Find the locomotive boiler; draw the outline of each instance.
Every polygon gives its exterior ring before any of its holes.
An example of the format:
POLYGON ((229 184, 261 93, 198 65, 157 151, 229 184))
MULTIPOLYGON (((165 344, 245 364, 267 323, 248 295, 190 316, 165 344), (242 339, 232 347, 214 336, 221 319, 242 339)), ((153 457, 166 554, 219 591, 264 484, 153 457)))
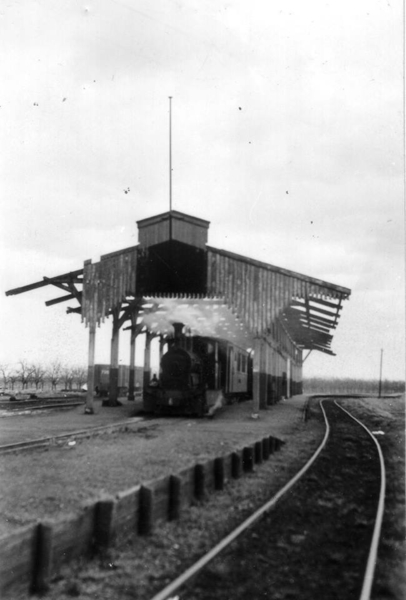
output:
POLYGON ((159 378, 154 378, 143 392, 144 410, 148 413, 196 416, 210 416, 225 403, 250 397, 251 393, 251 360, 248 352, 224 340, 196 336, 187 338, 182 335, 182 323, 174 323, 175 334, 172 344, 161 360, 159 378))

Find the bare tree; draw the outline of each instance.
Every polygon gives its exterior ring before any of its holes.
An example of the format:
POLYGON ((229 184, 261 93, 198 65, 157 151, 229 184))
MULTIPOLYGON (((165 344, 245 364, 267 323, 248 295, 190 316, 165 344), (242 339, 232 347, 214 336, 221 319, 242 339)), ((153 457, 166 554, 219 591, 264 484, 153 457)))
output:
POLYGON ((81 366, 77 366, 72 369, 72 372, 75 384, 77 389, 80 390, 83 384, 86 382, 87 378, 87 370, 85 367, 81 366))
POLYGON ((46 374, 46 369, 40 364, 35 364, 31 365, 32 371, 32 373, 31 378, 35 385, 37 391, 40 384, 43 389, 44 379, 44 378, 46 374))
POLYGON ((32 378, 33 369, 31 365, 26 361, 24 360, 20 360, 19 363, 18 374, 18 378, 21 382, 23 391, 27 387, 30 382, 32 378))
POLYGON ((5 388, 7 388, 10 381, 10 375, 11 371, 9 367, 6 365, 0 365, 0 371, 2 375, 2 383, 5 388))
POLYGON ((0 372, 2 375, 3 386, 6 388, 11 387, 11 390, 14 390, 15 383, 19 378, 19 372, 14 368, 12 368, 7 365, 0 365, 0 372))
POLYGON ((62 377, 64 384, 64 389, 67 390, 72 390, 72 385, 74 377, 73 371, 72 367, 67 366, 62 369, 62 377))
POLYGON ((14 392, 14 387, 17 380, 18 382, 19 377, 18 372, 15 370, 14 370, 9 373, 9 375, 8 380, 10 384, 12 392, 13 390, 14 392))
POLYGON ((59 360, 56 360, 52 362, 48 368, 47 372, 51 385, 52 390, 56 389, 57 385, 60 381, 62 376, 62 366, 59 360))

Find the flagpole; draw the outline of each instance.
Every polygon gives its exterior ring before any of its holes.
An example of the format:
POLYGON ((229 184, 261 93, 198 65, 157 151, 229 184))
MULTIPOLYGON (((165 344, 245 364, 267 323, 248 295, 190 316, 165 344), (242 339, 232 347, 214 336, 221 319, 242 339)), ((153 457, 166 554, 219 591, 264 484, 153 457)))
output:
POLYGON ((172 97, 169 97, 169 198, 170 212, 172 209, 172 97))
POLYGON ((170 95, 169 100, 169 239, 172 240, 172 219, 171 215, 172 209, 172 98, 170 95))

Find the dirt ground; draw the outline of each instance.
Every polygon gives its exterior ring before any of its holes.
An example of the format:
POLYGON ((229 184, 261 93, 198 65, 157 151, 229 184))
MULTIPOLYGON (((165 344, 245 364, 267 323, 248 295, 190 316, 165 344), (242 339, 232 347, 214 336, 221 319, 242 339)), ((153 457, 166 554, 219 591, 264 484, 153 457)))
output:
MULTIPOLYGON (((64 445, 29 455, 9 455, 1 458, 0 477, 7 476, 0 500, 2 511, 14 523, 29 522, 33 517, 33 510, 48 517, 76 508, 86 496, 128 488, 136 482, 160 475, 168 468, 168 461, 181 467, 220 449, 226 452, 246 443, 252 432, 253 424, 249 417, 249 407, 242 405, 239 421, 231 423, 230 412, 217 422, 200 422, 200 428, 187 419, 181 423, 169 421, 142 424, 139 430, 130 430, 122 434, 101 436, 92 440, 83 440, 72 446, 64 445), (149 455, 148 463, 137 458, 137 448, 143 448, 149 455), (22 473, 17 479, 15 473, 22 473)), ((116 548, 86 564, 80 562, 69 565, 53 582, 47 600, 67 600, 74 597, 84 600, 145 599, 149 598, 223 537, 281 487, 311 455, 324 435, 324 427, 318 415, 318 408, 312 403, 308 422, 303 422, 301 418, 289 419, 283 436, 287 443, 263 465, 256 467, 255 472, 228 484, 224 492, 215 492, 206 502, 191 507, 185 511, 180 521, 162 524, 151 537, 141 538, 123 548, 116 548)), ((388 475, 388 492, 383 535, 377 574, 379 587, 373 600, 389 598, 403 600, 405 591, 404 554, 404 399, 380 400, 376 399, 349 400, 341 402, 368 419, 374 430, 384 432, 378 436, 384 452, 388 475)), ((269 434, 282 428, 266 418, 259 427, 269 434)), ((11 525, 10 521, 3 523, 3 531, 9 531, 11 525)))
MULTIPOLYGON (((77 512, 85 501, 94 501, 107 494, 112 495, 136 485, 180 470, 202 460, 229 452, 248 443, 256 441, 267 434, 283 439, 291 436, 297 423, 301 421, 304 400, 297 402, 292 400, 262 413, 260 420, 252 421, 252 401, 226 407, 213 420, 165 418, 144 421, 130 424, 120 431, 105 433, 89 438, 70 438, 45 448, 29 452, 15 452, 0 456, 0 478, 2 482, 0 497, 0 536, 18 527, 45 518, 52 518, 62 514, 77 512)), ((71 427, 81 416, 81 428, 90 421, 84 421, 83 409, 80 415, 76 409, 69 417, 52 414, 48 416, 19 417, 15 425, 8 418, 6 424, 23 432, 41 428, 41 436, 50 434, 57 418, 60 432, 65 420, 65 427, 71 427)), ((127 406, 124 412, 113 408, 112 421, 129 414, 127 406)), ((91 419, 92 424, 100 424, 91 419)))

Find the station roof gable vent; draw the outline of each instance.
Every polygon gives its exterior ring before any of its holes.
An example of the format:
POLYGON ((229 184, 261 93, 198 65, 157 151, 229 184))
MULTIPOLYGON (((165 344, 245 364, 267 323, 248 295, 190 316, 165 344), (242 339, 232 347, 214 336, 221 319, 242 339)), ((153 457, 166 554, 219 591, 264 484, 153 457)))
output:
POLYGON ((142 249, 171 240, 175 240, 203 249, 205 248, 208 240, 208 231, 210 223, 205 220, 176 211, 169 211, 159 215, 137 221, 139 236, 139 243, 142 249))

